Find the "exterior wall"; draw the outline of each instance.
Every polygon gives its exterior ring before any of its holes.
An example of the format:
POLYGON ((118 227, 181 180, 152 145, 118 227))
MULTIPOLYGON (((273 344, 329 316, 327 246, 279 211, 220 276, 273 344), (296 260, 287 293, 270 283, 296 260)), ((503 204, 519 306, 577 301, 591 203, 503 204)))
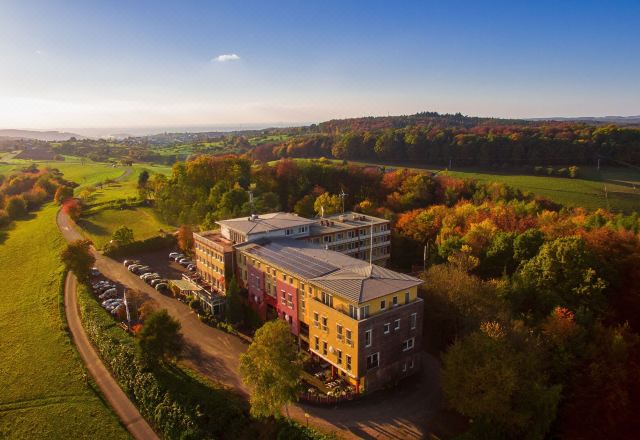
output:
POLYGON ((411 303, 396 307, 386 312, 381 313, 359 322, 359 329, 358 376, 365 378, 364 386, 367 391, 372 391, 380 388, 389 383, 410 375, 418 371, 420 367, 421 355, 423 308, 423 301, 419 298, 411 303), (367 370, 367 357, 378 352, 379 360, 379 366, 367 370), (403 342, 414 337, 413 348, 403 351, 403 342), (368 348, 365 344, 366 338, 365 334, 368 330, 372 331, 371 344, 368 348), (413 313, 417 314, 415 328, 410 327, 410 317, 413 313), (394 330, 394 322, 400 319, 400 329, 394 330), (385 326, 388 322, 390 326, 389 333, 385 334, 385 326), (403 365, 406 365, 406 371, 403 371, 403 365))
POLYGON ((195 260, 197 273, 214 289, 221 293, 226 293, 232 268, 232 262, 233 252, 230 250, 225 250, 223 246, 215 244, 211 245, 207 239, 194 234, 195 242, 195 260))
POLYGON ((248 279, 247 288, 249 296, 249 301, 250 303, 258 313, 262 319, 266 319, 266 305, 264 295, 265 297, 265 273, 252 266, 248 266, 248 279))
POLYGON ((290 323, 292 333, 297 336, 299 335, 298 303, 297 291, 296 287, 281 280, 278 280, 276 284, 277 288, 277 308, 279 317, 283 319, 288 317, 287 321, 290 323))
POLYGON ((339 311, 324 304, 315 298, 307 300, 310 319, 308 323, 309 327, 309 343, 310 351, 327 361, 339 370, 353 379, 357 379, 358 365, 358 321, 339 311), (351 357, 351 368, 347 368, 347 356, 351 357), (339 351, 343 352, 341 361, 339 361, 339 351), (323 325, 323 318, 326 318, 326 329, 323 325), (327 351, 325 355, 324 348, 325 341, 327 345, 327 351), (350 330, 351 340, 346 339, 350 330), (313 318, 317 312, 318 322, 313 318), (314 344, 318 337, 318 347, 314 344), (338 331, 338 326, 342 327, 341 332, 338 331))
POLYGON ((418 297, 417 292, 417 287, 413 287, 408 289, 403 290, 365 302, 361 306, 369 305, 369 312, 370 316, 390 310, 394 307, 392 298, 397 297, 397 303, 396 307, 407 303, 406 298, 406 292, 409 292, 409 302, 415 301, 418 297), (383 300, 386 308, 382 309, 382 304, 383 300))

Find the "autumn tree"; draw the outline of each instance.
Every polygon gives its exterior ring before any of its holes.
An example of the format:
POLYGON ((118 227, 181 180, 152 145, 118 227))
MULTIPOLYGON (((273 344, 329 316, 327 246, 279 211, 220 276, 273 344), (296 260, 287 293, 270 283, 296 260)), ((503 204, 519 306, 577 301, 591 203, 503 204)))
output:
POLYGON ((96 261, 91 251, 91 242, 88 240, 77 240, 68 244, 61 254, 61 259, 67 270, 73 272, 78 279, 82 281, 85 281, 89 279, 91 269, 96 261))
POLYGON ((55 193, 54 198, 55 203, 60 204, 61 204, 69 198, 73 197, 73 188, 70 187, 66 185, 59 185, 55 193))
POLYGON ((179 248, 187 255, 191 255, 194 246, 193 229, 188 225, 181 225, 177 233, 177 240, 179 248))
POLYGON ((166 309, 151 312, 146 318, 143 327, 138 336, 137 340, 140 353, 142 360, 149 366, 154 367, 160 362, 166 362, 177 357, 180 353, 183 342, 183 338, 180 332, 181 324, 176 320, 170 316, 166 309))
POLYGON ((250 399, 251 407, 251 414, 255 417, 280 417, 282 408, 297 399, 297 387, 302 371, 302 362, 288 324, 282 320, 274 320, 266 323, 257 331, 253 340, 246 352, 240 356, 240 373, 243 380, 247 385, 253 388, 250 399))
POLYGON ((21 196, 17 195, 9 197, 6 201, 5 208, 6 212, 11 219, 16 219, 24 217, 27 213, 27 205, 24 198, 21 196))
POLYGON ((325 192, 317 197, 314 203, 314 211, 319 215, 330 215, 342 212, 342 202, 341 198, 337 195, 333 195, 327 192, 325 192))

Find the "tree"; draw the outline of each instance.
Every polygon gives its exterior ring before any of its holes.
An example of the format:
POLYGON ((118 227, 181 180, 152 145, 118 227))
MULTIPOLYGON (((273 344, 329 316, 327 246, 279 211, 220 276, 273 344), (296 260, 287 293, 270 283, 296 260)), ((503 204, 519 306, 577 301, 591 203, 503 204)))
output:
POLYGON ((73 272, 79 280, 84 281, 88 280, 91 269, 95 263, 95 259, 91 252, 91 242, 88 240, 77 240, 67 245, 61 255, 61 259, 67 270, 73 272))
POLYGON ((287 323, 282 320, 276 320, 265 323, 256 333, 253 341, 246 352, 240 357, 240 373, 244 382, 254 389, 250 397, 251 407, 251 414, 255 417, 279 417, 282 407, 295 400, 297 386, 302 370, 302 364, 301 359, 287 323))
POLYGON ((313 196, 308 194, 298 200, 294 206, 294 212, 300 216, 308 218, 312 218, 315 214, 314 209, 314 204, 315 200, 313 196))
POLYGON ((162 309, 151 313, 147 316, 142 329, 138 335, 138 344, 141 356, 144 362, 149 366, 154 366, 161 362, 166 362, 179 356, 182 347, 183 339, 180 332, 181 324, 176 320, 170 316, 166 309, 162 309))
POLYGON ((191 255, 194 245, 193 231, 189 225, 181 225, 177 233, 177 240, 179 248, 187 255, 191 255))
POLYGON ((79 219, 82 212, 82 205, 80 201, 76 199, 69 199, 63 203, 63 210, 72 220, 76 221, 79 219))
POLYGON ((146 199, 148 194, 148 189, 149 173, 146 169, 139 173, 138 180, 138 190, 139 194, 142 199, 146 199))
POLYGON ((128 227, 123 225, 121 226, 113 233, 112 238, 117 244, 119 246, 130 244, 134 241, 134 235, 133 230, 128 227))
POLYGON ((11 219, 17 219, 23 217, 27 214, 27 205, 24 198, 21 196, 12 196, 7 199, 5 209, 7 213, 11 219))
POLYGON ((544 235, 540 230, 532 228, 525 231, 514 239, 513 243, 514 261, 521 262, 533 258, 538 252, 544 241, 544 235))
POLYGON ((235 277, 232 278, 226 291, 226 298, 225 307, 226 321, 233 325, 239 324, 243 319, 243 304, 239 294, 239 289, 235 277))
POLYGON ((342 211, 342 202, 341 198, 337 195, 333 195, 327 192, 325 192, 317 197, 314 203, 314 208, 315 212, 319 215, 330 215, 338 213, 342 211))
POLYGON ((510 438, 543 439, 555 417, 561 387, 547 385, 540 359, 540 355, 531 342, 527 341, 520 346, 513 341, 508 333, 496 321, 482 324, 481 329, 456 342, 443 357, 442 386, 447 400, 453 408, 473 420, 471 428, 471 438, 510 438))
POLYGON ((73 188, 70 187, 66 185, 60 185, 57 189, 55 193, 54 198, 55 203, 60 204, 61 204, 69 198, 73 197, 73 188))

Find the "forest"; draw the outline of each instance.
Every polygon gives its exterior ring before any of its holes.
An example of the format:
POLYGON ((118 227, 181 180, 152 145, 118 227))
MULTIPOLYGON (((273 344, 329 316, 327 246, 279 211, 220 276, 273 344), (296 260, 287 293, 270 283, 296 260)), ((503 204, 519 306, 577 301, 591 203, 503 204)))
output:
POLYGON ((323 205, 328 212, 340 210, 339 191, 348 192, 346 207, 391 219, 393 226, 392 265, 404 271, 418 266, 425 283, 421 293, 425 301, 425 348, 443 361, 442 386, 449 406, 471 420, 468 438, 542 438, 549 435, 567 438, 624 438, 640 429, 635 410, 640 404, 640 260, 640 219, 636 213, 629 215, 564 207, 498 183, 482 184, 473 181, 403 169, 385 172, 382 168, 338 164, 324 160, 299 162, 283 158, 272 165, 251 163, 246 157, 200 157, 175 164, 172 176, 151 175, 145 190, 155 201, 156 210, 168 221, 213 228, 217 219, 250 213, 248 191, 255 193, 254 211, 290 210, 310 217, 323 205), (426 270, 422 273, 422 253, 425 246, 429 248, 426 270))

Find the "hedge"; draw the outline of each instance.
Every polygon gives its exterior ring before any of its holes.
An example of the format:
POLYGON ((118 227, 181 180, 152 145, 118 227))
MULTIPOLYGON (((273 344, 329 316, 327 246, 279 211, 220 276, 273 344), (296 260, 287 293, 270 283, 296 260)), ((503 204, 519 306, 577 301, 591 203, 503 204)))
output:
POLYGON ((109 248, 104 251, 104 255, 114 258, 124 257, 141 253, 155 251, 173 247, 176 245, 176 238, 172 235, 166 235, 164 236, 158 236, 140 241, 135 241, 129 244, 111 248, 109 248))

